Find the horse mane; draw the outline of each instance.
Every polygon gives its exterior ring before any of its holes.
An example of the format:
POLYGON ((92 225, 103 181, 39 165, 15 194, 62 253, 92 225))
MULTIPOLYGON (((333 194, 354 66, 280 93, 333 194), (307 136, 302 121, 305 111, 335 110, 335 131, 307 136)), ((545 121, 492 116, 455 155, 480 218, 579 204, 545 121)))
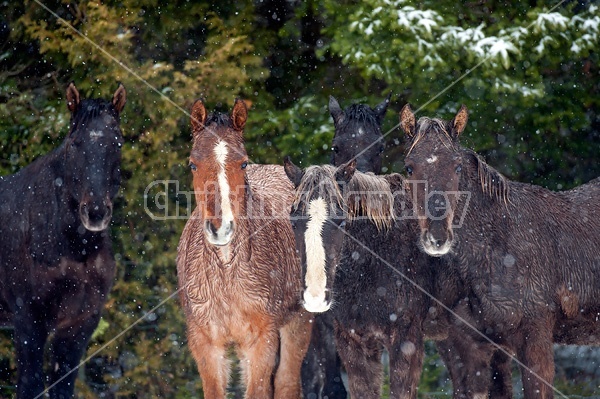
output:
POLYGON ((510 202, 509 194, 510 194, 509 180, 499 172, 483 160, 483 158, 472 150, 464 148, 463 150, 466 156, 472 159, 474 162, 478 178, 482 192, 492 198, 507 204, 510 202))
POLYGON ((472 158, 474 162, 479 182, 483 193, 506 204, 510 202, 508 179, 499 172, 485 162, 482 157, 473 151, 462 147, 456 148, 458 145, 455 139, 450 135, 449 126, 449 122, 438 118, 421 117, 418 121, 415 134, 410 147, 407 152, 407 156, 411 152, 421 139, 432 130, 437 132, 443 144, 448 148, 453 148, 453 150, 463 151, 466 156, 472 158))
POLYGON ((301 181, 297 188, 293 204, 294 209, 301 207, 304 211, 311 199, 318 195, 329 204, 335 204, 348 211, 348 219, 352 221, 365 217, 374 223, 379 230, 390 228, 394 219, 394 201, 389 183, 385 178, 369 173, 363 173, 356 171, 351 179, 346 185, 343 194, 336 178, 337 168, 331 165, 320 165, 318 166, 309 166, 305 171, 301 181))
POLYGON ((69 135, 71 135, 77 130, 76 128, 90 120, 95 118, 106 112, 115 118, 119 123, 119 115, 111 102, 103 99, 84 99, 81 103, 76 111, 72 115, 69 135))
POLYGON ((389 181, 382 176, 378 176, 370 172, 364 173, 356 171, 346 187, 346 202, 349 218, 349 220, 356 220, 362 217, 366 217, 375 224, 378 230, 389 229, 392 225, 395 216, 394 211, 394 199, 391 190, 389 181))
POLYGON ((432 129, 439 133, 443 144, 448 148, 455 147, 455 143, 450 134, 449 129, 448 122, 442 119, 437 118, 421 117, 418 121, 416 127, 416 131, 410 147, 408 150, 406 155, 408 155, 425 135, 432 129))

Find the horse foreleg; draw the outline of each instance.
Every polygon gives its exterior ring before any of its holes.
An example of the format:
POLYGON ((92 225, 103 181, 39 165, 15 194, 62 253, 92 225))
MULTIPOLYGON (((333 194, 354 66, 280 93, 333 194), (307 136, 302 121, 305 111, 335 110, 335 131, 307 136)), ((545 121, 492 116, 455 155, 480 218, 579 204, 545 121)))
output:
POLYGON ((534 398, 547 399, 553 397, 553 382, 555 373, 552 334, 552 329, 535 326, 524 326, 522 341, 520 346, 519 355, 520 359, 524 366, 520 366, 524 392, 524 397, 529 399, 534 398))
POLYGON ((202 327, 194 326, 188 317, 188 330, 187 334, 188 340, 188 346, 196 362, 197 366, 202 382, 204 397, 207 398, 224 399, 226 396, 226 391, 229 379, 230 364, 224 343, 213 341, 202 329, 202 327))
POLYGON ((438 350, 448 370, 451 377, 453 388, 453 399, 474 399, 488 398, 491 380, 490 363, 494 348, 491 344, 484 342, 479 342, 458 328, 452 328, 448 338, 437 343, 438 350))
POLYGON ((73 394, 75 381, 78 374, 77 369, 84 354, 91 336, 98 324, 100 316, 99 312, 90 310, 86 315, 68 324, 59 324, 51 344, 51 357, 49 379, 49 390, 51 398, 71 398, 73 394))
POLYGON ((512 388, 512 380, 511 357, 499 350, 496 350, 492 358, 491 367, 492 378, 489 395, 490 399, 512 399, 513 395, 512 388))
POLYGON ((350 395, 353 399, 373 399, 380 398, 381 394, 381 388, 383 381, 383 366, 381 360, 382 349, 376 341, 367 337, 363 337, 351 331, 346 330, 336 322, 335 329, 335 337, 339 355, 346 370, 348 375, 350 395))
POLYGON ((17 398, 22 399, 29 399, 34 398, 44 391, 43 356, 45 343, 48 336, 48 331, 46 327, 46 323, 42 320, 36 320, 33 311, 27 307, 22 307, 15 313, 14 320, 14 340, 16 352, 17 370, 17 398))
POLYGON ((313 325, 313 319, 312 315, 305 311, 298 314, 287 324, 280 329, 280 359, 278 368, 275 377, 275 398, 290 399, 300 398, 302 393, 301 382, 301 371, 302 363, 307 351, 310 342, 313 325))
POLYGON ((322 361, 324 372, 324 376, 323 397, 330 399, 347 399, 347 393, 342 379, 341 370, 341 360, 336 350, 333 323, 333 316, 332 311, 316 315, 313 329, 313 334, 315 329, 320 328, 322 340, 321 345, 323 350, 322 355, 322 361), (317 317, 319 317, 320 323, 318 322, 317 317))
POLYGON ((241 370, 246 382, 246 399, 273 399, 273 383, 272 379, 275 370, 277 353, 279 348, 279 335, 277 329, 265 329, 262 331, 257 331, 256 335, 248 337, 248 341, 241 343, 239 348, 240 362, 241 370))
POLYGON ((389 349, 390 355, 390 397, 399 398, 416 398, 417 394, 417 390, 422 368, 424 353, 423 333, 418 326, 413 325, 406 331, 396 333, 392 344, 389 349))

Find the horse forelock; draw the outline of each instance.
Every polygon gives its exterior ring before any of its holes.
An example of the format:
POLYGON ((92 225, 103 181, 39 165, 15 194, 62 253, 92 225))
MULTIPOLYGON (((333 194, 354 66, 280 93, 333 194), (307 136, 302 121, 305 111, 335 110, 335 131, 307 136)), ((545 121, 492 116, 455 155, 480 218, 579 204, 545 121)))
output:
POLYGON ((360 104, 351 104, 344 112, 346 117, 344 120, 345 123, 349 123, 353 121, 361 122, 367 124, 373 125, 379 127, 380 123, 376 114, 368 105, 360 104))
POLYGON ((293 204, 294 209, 302 209, 306 211, 310 202, 316 198, 323 198, 327 204, 336 205, 342 209, 347 209, 349 220, 355 220, 364 217, 371 221, 380 229, 386 229, 391 227, 394 217, 394 201, 389 182, 383 177, 368 173, 362 173, 357 170, 342 192, 335 176, 337 168, 330 165, 308 166, 296 192, 293 204))
POLYGON ((311 200, 320 197, 328 204, 334 204, 343 209, 344 204, 344 200, 335 176, 336 168, 330 165, 320 165, 318 166, 310 166, 306 169, 302 179, 296 190, 293 205, 293 209, 300 209, 306 211, 311 200))
POLYGON ((231 121, 230 117, 225 113, 219 112, 215 112, 210 114, 205 122, 205 126, 210 126, 208 125, 214 124, 218 126, 222 126, 230 128, 233 127, 231 121))
POLYGON ((347 207, 350 220, 355 220, 361 217, 365 217, 374 223, 379 230, 388 229, 391 227, 395 216, 394 211, 394 200, 389 181, 385 178, 371 173, 363 173, 356 171, 347 186, 347 207))
POLYGON ((432 135, 436 135, 449 150, 455 149, 456 145, 449 131, 448 121, 438 118, 421 117, 418 121, 416 127, 416 131, 414 137, 411 141, 410 146, 407 152, 407 156, 411 153, 418 143, 424 139, 429 137, 432 135))
POLYGON ((112 103, 103 99, 84 99, 81 103, 76 111, 72 115, 71 119, 69 136, 75 136, 79 131, 79 127, 83 126, 91 120, 96 118, 105 113, 107 113, 114 118, 118 123, 120 118, 112 103))
POLYGON ((192 156, 196 158, 203 158, 202 155, 209 147, 211 152, 215 146, 222 142, 226 144, 229 154, 236 154, 241 156, 245 156, 244 142, 243 137, 240 133, 234 130, 231 120, 227 114, 218 112, 213 112, 206 120, 202 129, 193 134, 192 156))

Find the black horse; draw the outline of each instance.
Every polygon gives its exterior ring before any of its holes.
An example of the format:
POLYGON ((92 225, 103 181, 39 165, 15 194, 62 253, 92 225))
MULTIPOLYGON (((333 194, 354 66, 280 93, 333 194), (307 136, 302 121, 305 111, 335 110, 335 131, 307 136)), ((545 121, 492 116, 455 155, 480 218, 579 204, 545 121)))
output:
POLYGON ((91 336, 99 321, 115 272, 115 265, 108 228, 112 217, 113 200, 119 190, 122 136, 119 124, 119 116, 126 102, 126 89, 120 84, 111 101, 96 99, 81 100, 75 85, 71 83, 67 88, 66 97, 71 114, 70 131, 60 147, 40 158, 13 175, 0 177, 0 268, 2 275, 0 282, 0 308, 9 313, 14 327, 14 340, 18 373, 17 398, 28 399, 40 397, 47 382, 50 398, 70 398, 73 394, 77 368, 91 336), (44 377, 43 363, 45 343, 51 335, 49 375, 44 377))
POLYGON ((417 237, 423 251, 432 256, 445 258, 471 287, 470 304, 464 315, 492 340, 515 352, 520 360, 525 398, 549 398, 553 396, 554 363, 552 343, 600 343, 600 233, 600 178, 569 191, 553 192, 538 186, 511 181, 489 166, 474 152, 461 146, 458 138, 467 125, 467 109, 463 105, 452 121, 422 117, 417 123, 410 106, 405 106, 400 115, 401 126, 408 138, 405 163, 409 181, 414 182, 416 207, 419 218, 417 237))
MULTIPOLYGON (((334 122, 335 133, 331 148, 331 163, 336 167, 355 158, 358 169, 364 172, 381 173, 383 150, 385 149, 381 125, 390 101, 391 93, 385 100, 373 108, 365 104, 353 104, 342 110, 337 100, 331 95, 329 102, 329 110, 334 122)), ((315 314, 315 323, 309 349, 304 361, 302 371, 303 390, 305 398, 314 399, 325 396, 330 399, 347 398, 347 393, 342 381, 340 360, 335 348, 335 343, 333 337, 333 319, 330 312, 315 314)))
MULTIPOLYGON (((494 392, 490 383, 490 358, 495 349, 492 344, 481 344, 456 330, 443 307, 461 307, 467 294, 464 284, 453 269, 439 266, 444 261, 430 258, 413 243, 417 228, 414 223, 410 196, 406 195, 404 179, 400 174, 378 176, 356 172, 354 162, 335 168, 331 166, 312 166, 303 171, 286 159, 285 168, 289 178, 298 189, 291 215, 298 250, 302 263, 305 288, 304 305, 307 310, 332 313, 334 319, 336 344, 348 374, 352 398, 379 398, 381 393, 382 373, 381 354, 384 346, 390 354, 390 393, 392 397, 416 397, 416 388, 421 371, 424 350, 423 343, 425 337, 437 340, 441 355, 448 366, 453 381, 455 398, 488 397, 488 390, 495 397, 511 397, 510 389, 494 392), (433 293, 437 301, 425 293, 433 293)), ((510 370, 501 370, 500 376, 510 376, 510 370)))
POLYGON ((337 100, 331 95, 329 102, 329 110, 334 122, 335 133, 331 148, 331 164, 337 166, 356 159, 356 167, 359 171, 366 172, 381 173, 383 153, 385 149, 385 143, 381 128, 390 100, 391 93, 384 100, 373 108, 365 104, 353 104, 342 110, 337 100))

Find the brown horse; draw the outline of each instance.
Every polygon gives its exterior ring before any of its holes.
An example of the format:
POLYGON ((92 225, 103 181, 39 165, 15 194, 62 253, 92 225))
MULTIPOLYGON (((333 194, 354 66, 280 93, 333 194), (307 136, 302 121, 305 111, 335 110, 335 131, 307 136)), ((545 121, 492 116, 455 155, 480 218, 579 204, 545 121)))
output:
POLYGON ((570 191, 554 192, 538 186, 510 181, 484 162, 476 153, 459 145, 459 136, 467 125, 467 109, 463 106, 452 121, 422 117, 417 123, 409 106, 405 106, 400 115, 401 125, 408 138, 408 150, 405 165, 417 204, 415 208, 419 217, 419 245, 427 254, 454 262, 456 270, 470 286, 471 294, 464 316, 489 338, 511 350, 515 350, 521 367, 525 398, 552 398, 554 372, 553 343, 599 343, 600 337, 600 227, 600 178, 570 191))
POLYGON ((386 347, 390 356, 390 398, 416 398, 424 354, 424 338, 434 339, 452 378, 454 399, 493 398, 511 398, 510 373, 510 358, 499 356, 492 345, 462 333, 461 326, 453 323, 444 309, 460 310, 469 294, 466 285, 452 267, 444 267, 446 260, 431 257, 419 250, 414 241, 418 228, 413 220, 411 197, 406 195, 406 182, 401 174, 379 175, 358 172, 355 160, 336 168, 328 165, 311 166, 304 170, 299 169, 288 158, 284 162, 286 173, 297 188, 297 196, 290 215, 296 236, 296 245, 301 258, 305 284, 304 305, 307 309, 330 312, 334 319, 336 344, 346 369, 352 398, 380 398, 383 378, 382 351, 386 347), (494 353, 494 375, 490 374, 490 356, 494 353))
POLYGON ((192 107, 191 120, 193 140, 190 162, 197 205, 182 234, 178 250, 177 266, 181 300, 186 315, 189 346, 196 361, 203 383, 204 395, 208 398, 225 398, 229 369, 226 350, 233 344, 236 348, 246 386, 246 398, 299 398, 301 394, 300 370, 311 336, 311 316, 301 309, 301 273, 289 217, 294 190, 280 165, 248 165, 248 158, 243 143, 243 131, 247 118, 246 104, 238 98, 230 115, 215 113, 208 117, 204 104, 199 99, 192 107), (279 350, 279 365, 275 364, 279 350))

